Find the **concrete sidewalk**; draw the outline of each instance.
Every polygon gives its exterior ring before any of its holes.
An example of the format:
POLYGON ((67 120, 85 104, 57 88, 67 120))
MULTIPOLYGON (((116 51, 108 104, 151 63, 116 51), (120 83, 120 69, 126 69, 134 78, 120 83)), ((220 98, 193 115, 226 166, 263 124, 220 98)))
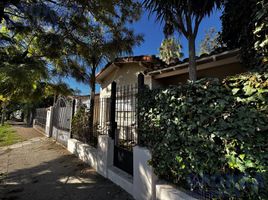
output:
POLYGON ((110 181, 100 176, 90 167, 83 163, 61 146, 57 144, 52 140, 41 136, 37 131, 35 134, 33 129, 28 129, 37 137, 31 137, 29 140, 7 147, 0 148, 0 200, 16 200, 18 199, 25 200, 106 200, 112 199, 119 200, 125 200, 132 199, 132 197, 110 181))

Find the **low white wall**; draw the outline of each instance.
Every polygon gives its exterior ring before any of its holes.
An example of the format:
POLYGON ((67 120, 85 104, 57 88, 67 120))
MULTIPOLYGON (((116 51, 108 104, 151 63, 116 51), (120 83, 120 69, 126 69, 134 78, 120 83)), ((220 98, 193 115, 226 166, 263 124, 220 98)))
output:
POLYGON ((70 137, 70 133, 71 132, 62 130, 55 128, 57 127, 53 127, 52 130, 52 137, 58 142, 67 147, 68 141, 68 140, 70 137))
POLYGON ((105 177, 107 177, 109 163, 108 158, 108 143, 110 142, 110 138, 106 135, 102 135, 98 137, 98 144, 97 148, 91 146, 87 144, 85 144, 75 139, 68 139, 67 150, 74 154, 83 161, 88 164, 92 167, 100 174, 105 177))
POLYGON ((109 167, 108 172, 108 176, 107 178, 109 179, 117 185, 124 189, 126 191, 133 196, 134 196, 133 189, 133 177, 125 172, 115 167, 109 167))
POLYGON ((148 164, 148 162, 151 158, 151 152, 146 148, 135 146, 133 149, 134 164, 133 168, 134 172, 133 177, 134 182, 133 187, 133 195, 135 199, 140 200, 154 200, 155 198, 155 186, 157 178, 153 172, 153 168, 148 164))
POLYGON ((86 163, 88 164, 95 169, 97 169, 97 149, 87 144, 85 144, 75 139, 68 139, 68 143, 67 147, 68 151, 75 155, 80 159, 86 163))
POLYGON ((198 199, 191 196, 182 190, 179 189, 172 186, 168 184, 163 183, 159 183, 157 184, 156 185, 156 199, 159 200, 196 200, 198 199))
POLYGON ((79 157, 83 161, 88 164, 92 167, 100 174, 105 177, 109 179, 113 182, 118 185, 130 194, 137 200, 198 200, 185 192, 174 187, 168 184, 162 183, 157 183, 157 177, 153 172, 153 168, 147 163, 151 158, 151 152, 147 149, 142 147, 136 146, 133 149, 133 159, 134 164, 133 169, 134 170, 133 177, 125 172, 113 166, 114 141, 107 135, 102 135, 98 137, 98 144, 97 149, 87 144, 85 144, 75 139, 68 139, 68 143, 67 147, 69 151, 79 157))

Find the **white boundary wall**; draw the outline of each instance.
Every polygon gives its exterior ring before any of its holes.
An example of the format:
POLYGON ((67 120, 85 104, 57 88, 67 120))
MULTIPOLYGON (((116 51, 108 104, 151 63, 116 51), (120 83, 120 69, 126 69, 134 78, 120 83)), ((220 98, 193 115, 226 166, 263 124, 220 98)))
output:
POLYGON ((102 135, 98 137, 98 144, 97 148, 95 148, 87 144, 85 144, 75 139, 69 139, 68 141, 67 150, 74 154, 83 161, 88 164, 92 167, 100 174, 105 177, 107 177, 109 163, 108 154, 108 143, 109 143, 111 139, 106 135, 102 135))
MULTIPOLYGON (((113 166, 114 142, 108 135, 102 135, 98 136, 98 144, 96 148, 81 142, 75 139, 70 139, 70 132, 59 130, 52 126, 53 111, 53 107, 49 107, 47 110, 47 118, 45 131, 41 131, 48 137, 52 137, 67 147, 68 151, 76 155, 80 159, 95 169, 98 173, 107 178, 125 190, 137 200, 196 200, 184 192, 167 184, 157 183, 157 177, 154 175, 152 167, 147 163, 151 158, 151 152, 146 148, 135 146, 133 149, 133 176, 132 176, 121 170, 113 166)), ((34 122, 33 127, 41 132, 34 122)))
POLYGON ((180 190, 168 184, 162 183, 157 183, 156 186, 156 200, 197 200, 197 198, 192 197, 182 190, 180 190))
MULTIPOLYGON (((96 148, 81 142, 75 139, 70 139, 70 132, 59 130, 52 126, 53 111, 53 107, 49 107, 47 110, 47 120, 44 134, 48 137, 52 137, 67 147, 68 151, 76 155, 80 159, 95 169, 98 173, 107 178, 125 190, 137 200, 195 200, 195 199, 181 190, 175 188, 168 184, 158 183, 157 178, 148 162, 151 158, 151 152, 146 148, 135 146, 133 149, 133 176, 132 176, 121 170, 113 166, 114 142, 108 135, 102 135, 98 136, 98 144, 96 148)), ((38 127, 34 124, 34 128, 38 130, 38 127)))
POLYGON ((158 183, 156 175, 154 175, 152 167, 147 163, 151 158, 151 154, 149 150, 143 147, 135 146, 133 150, 133 159, 134 164, 133 168, 134 172, 133 177, 119 169, 113 166, 113 155, 114 141, 107 135, 100 135, 98 138, 98 144, 97 149, 87 144, 85 144, 75 139, 69 139, 67 147, 68 151, 74 154, 83 161, 88 164, 96 170, 100 174, 105 177, 109 179, 113 182, 118 185, 130 194, 137 200, 194 200, 196 199, 182 191, 167 184, 162 184, 158 183))
POLYGON ((58 142, 59 143, 65 146, 66 148, 67 146, 69 138, 70 140, 71 135, 70 131, 67 131, 59 129, 53 126, 52 131, 52 138, 58 142))

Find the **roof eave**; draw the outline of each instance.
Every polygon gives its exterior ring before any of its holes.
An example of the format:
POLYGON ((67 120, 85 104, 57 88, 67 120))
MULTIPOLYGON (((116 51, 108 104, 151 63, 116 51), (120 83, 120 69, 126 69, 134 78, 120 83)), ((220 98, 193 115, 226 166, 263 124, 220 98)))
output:
MULTIPOLYGON (((202 58, 201 58, 196 61, 198 66, 201 63, 207 63, 214 62, 220 60, 222 60, 226 58, 237 56, 239 53, 239 49, 234 49, 234 50, 222 52, 222 53, 217 54, 202 58)), ((152 71, 146 73, 146 75, 152 76, 160 74, 171 71, 180 70, 181 70, 188 66, 189 64, 189 62, 184 62, 186 63, 183 63, 176 65, 165 68, 152 71)))

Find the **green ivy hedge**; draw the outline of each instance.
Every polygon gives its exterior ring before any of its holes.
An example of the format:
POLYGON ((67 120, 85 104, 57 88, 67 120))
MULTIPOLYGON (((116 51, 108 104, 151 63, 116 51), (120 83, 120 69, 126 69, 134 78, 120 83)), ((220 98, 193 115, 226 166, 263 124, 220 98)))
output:
POLYGON ((254 199, 264 199, 268 197, 267 189, 268 147, 268 73, 250 73, 228 78, 221 82, 215 79, 203 79, 193 83, 184 84, 166 89, 160 89, 150 90, 145 88, 139 97, 140 119, 140 130, 142 144, 150 148, 152 152, 152 159, 150 163, 159 177, 170 181, 185 188, 219 199, 233 198, 254 199))

